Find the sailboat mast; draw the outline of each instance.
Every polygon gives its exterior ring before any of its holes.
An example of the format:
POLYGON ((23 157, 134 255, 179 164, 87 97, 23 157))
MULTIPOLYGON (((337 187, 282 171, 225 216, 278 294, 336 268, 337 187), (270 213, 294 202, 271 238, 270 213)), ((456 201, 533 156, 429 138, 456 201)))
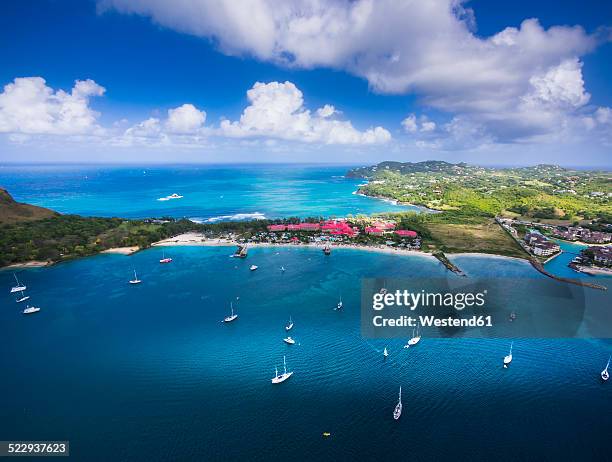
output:
POLYGON ((284 355, 283 359, 284 367, 284 371, 285 375, 287 373, 286 366, 286 358, 284 355))

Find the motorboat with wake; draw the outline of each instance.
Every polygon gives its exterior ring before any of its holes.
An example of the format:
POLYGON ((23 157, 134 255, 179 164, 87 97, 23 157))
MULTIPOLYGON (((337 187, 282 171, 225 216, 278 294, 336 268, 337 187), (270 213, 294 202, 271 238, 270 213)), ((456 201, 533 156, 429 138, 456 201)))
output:
POLYGON ((609 374, 608 369, 610 364, 610 360, 612 357, 611 355, 608 360, 607 364, 605 368, 601 373, 601 377, 603 381, 607 381, 609 378, 609 374))
POLYGON ((513 343, 512 341, 510 349, 509 354, 505 356, 503 360, 503 364, 504 368, 508 368, 509 365, 512 361, 513 357, 512 352, 513 347, 513 343))

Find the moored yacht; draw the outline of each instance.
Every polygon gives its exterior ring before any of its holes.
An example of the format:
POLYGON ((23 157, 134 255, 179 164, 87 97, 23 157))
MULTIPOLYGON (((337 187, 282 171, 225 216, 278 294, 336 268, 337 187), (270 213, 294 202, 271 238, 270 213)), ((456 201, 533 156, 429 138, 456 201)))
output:
POLYGON ((383 353, 383 355, 386 359, 388 356, 388 352, 386 347, 385 346, 383 353))
POLYGON ((235 314, 233 308, 233 301, 231 304, 231 313, 230 315, 225 317, 223 321, 224 322, 226 323, 234 321, 238 316, 238 314, 235 314))
POLYGON ((608 369, 610 364, 610 360, 612 357, 612 356, 610 357, 609 358, 607 364, 605 368, 601 373, 601 377, 603 381, 607 381, 609 378, 609 374, 608 369))
POLYGON ((400 385, 399 392, 399 397, 398 402, 394 410, 393 415, 394 420, 398 420, 400 418, 402 411, 401 391, 401 387, 400 385))
POLYGON ((40 311, 40 308, 38 307, 31 306, 27 305, 26 309, 23 310, 23 314, 31 314, 36 313, 40 311))
POLYGON ((339 302, 338 302, 336 307, 335 310, 341 310, 343 308, 343 304, 341 296, 340 297, 339 302))
POLYGON ((286 358, 284 355, 283 359, 284 367, 284 373, 279 375, 278 370, 279 369, 275 368, 275 377, 270 380, 274 384, 282 383, 293 375, 293 371, 289 372, 287 372, 286 362, 286 358))
POLYGON ((15 282, 16 280, 16 285, 12 287, 10 292, 13 293, 17 292, 21 292, 25 291, 27 287, 26 286, 21 284, 18 279, 16 275, 17 274, 14 274, 15 282))
POLYGON ((509 354, 504 357, 503 362, 504 368, 508 368, 509 365, 512 361, 513 357, 512 352, 513 347, 513 343, 512 341, 510 349, 509 354))
POLYGON ((290 336, 287 336, 289 337, 283 339, 284 342, 291 345, 294 344, 295 344, 295 340, 290 336))
POLYGON ((134 279, 130 280, 129 283, 130 284, 134 285, 136 284, 140 284, 142 281, 137 277, 136 270, 134 270, 134 279))
POLYGON ((180 199, 185 197, 176 193, 173 193, 173 194, 163 197, 159 198, 158 201, 167 201, 175 199, 180 199))
POLYGON ((251 271, 254 271, 258 269, 258 266, 256 265, 251 265, 250 268, 251 271))
POLYGON ((20 297, 16 299, 16 303, 20 303, 29 299, 30 299, 30 296, 24 294, 26 293, 22 292, 21 291, 21 296, 18 296, 20 297))
POLYGON ((169 263, 173 261, 172 258, 166 257, 165 258, 165 254, 163 251, 162 255, 162 259, 159 260, 160 265, 161 264, 165 264, 169 263))
POLYGON ((416 334, 415 336, 413 332, 413 336, 408 342, 408 346, 414 346, 419 343, 419 342, 421 339, 421 334, 420 336, 418 329, 418 325, 417 328, 416 334))

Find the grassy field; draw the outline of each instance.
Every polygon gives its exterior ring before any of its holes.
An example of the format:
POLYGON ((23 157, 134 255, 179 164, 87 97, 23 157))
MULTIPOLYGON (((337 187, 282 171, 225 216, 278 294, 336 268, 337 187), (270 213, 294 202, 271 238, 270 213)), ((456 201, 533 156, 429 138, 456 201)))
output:
POLYGON ((529 257, 526 253, 493 219, 481 224, 465 224, 431 223, 425 225, 431 236, 423 241, 428 250, 441 250, 448 253, 485 253, 524 258, 529 257))

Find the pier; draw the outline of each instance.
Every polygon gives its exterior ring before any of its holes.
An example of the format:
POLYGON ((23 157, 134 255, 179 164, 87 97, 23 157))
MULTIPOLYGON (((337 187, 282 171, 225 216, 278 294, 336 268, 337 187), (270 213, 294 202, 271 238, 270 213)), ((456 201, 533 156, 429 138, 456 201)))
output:
POLYGON ((532 265, 536 270, 545 275, 560 282, 564 282, 595 289, 602 290, 607 290, 607 287, 597 284, 579 280, 562 277, 557 276, 552 274, 546 270, 541 262, 534 257, 530 257, 529 260, 532 265))

